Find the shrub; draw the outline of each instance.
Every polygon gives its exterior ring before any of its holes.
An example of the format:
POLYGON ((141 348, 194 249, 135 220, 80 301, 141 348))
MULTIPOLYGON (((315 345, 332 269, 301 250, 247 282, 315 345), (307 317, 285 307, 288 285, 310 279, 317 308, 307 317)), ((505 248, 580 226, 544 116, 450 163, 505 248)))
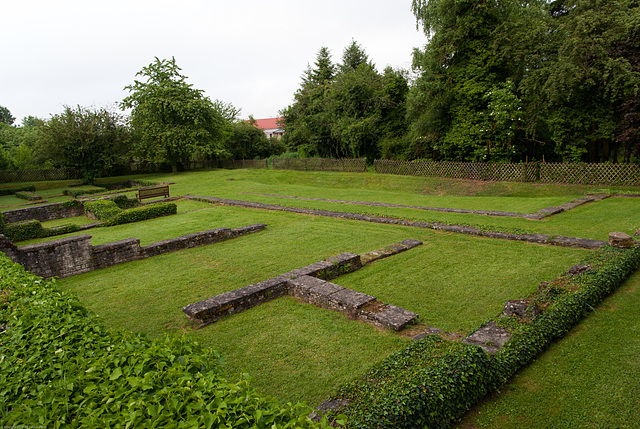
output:
POLYGON ((28 192, 24 191, 25 192, 16 192, 15 195, 16 197, 30 201, 33 201, 42 200, 42 197, 32 192, 28 192))
POLYGON ((99 200, 91 201, 84 203, 85 212, 90 215, 103 222, 108 220, 112 218, 118 214, 122 212, 122 210, 114 201, 110 200, 101 199, 99 200))
POLYGON ((58 290, 54 281, 43 281, 0 253, 0 329, 2 333, 0 352, 0 420, 8 426, 59 427, 77 428, 82 427, 224 427, 247 428, 294 427, 306 428, 327 427, 326 423, 316 424, 304 415, 309 411, 304 405, 281 405, 256 393, 247 379, 232 383, 222 379, 218 369, 220 358, 216 351, 205 349, 185 337, 170 337, 153 340, 141 335, 107 330, 101 327, 72 294, 58 290))
POLYGON ((148 205, 127 210, 121 212, 105 222, 104 222, 103 226, 111 226, 128 223, 141 221, 168 215, 177 214, 177 205, 174 203, 158 203, 156 204, 148 205))
POLYGON ((14 193, 21 192, 35 192, 36 190, 35 186, 33 185, 25 185, 25 186, 10 188, 0 189, 0 196, 9 195, 16 194, 14 193))
POLYGON ((118 207, 124 210, 138 206, 139 204, 138 200, 134 198, 132 199, 129 198, 125 195, 117 195, 108 199, 112 200, 111 201, 115 202, 118 207))
POLYGON ((518 322, 510 318, 508 325, 512 333, 511 339, 494 356, 489 356, 479 347, 446 341, 432 335, 411 345, 406 349, 392 355, 376 366, 361 378, 341 388, 337 397, 351 401, 340 410, 348 420, 348 427, 367 428, 448 427, 486 393, 497 388, 516 372, 529 363, 554 341, 562 337, 640 266, 640 247, 622 249, 606 246, 593 253, 581 263, 592 266, 591 271, 575 276, 565 275, 560 278, 561 286, 552 286, 551 293, 539 292, 544 295, 529 297, 538 302, 544 302, 549 307, 532 321, 518 322))
POLYGON ((4 232, 2 232, 6 237, 15 242, 58 235, 79 231, 80 227, 76 225, 68 225, 51 229, 42 227, 40 221, 36 220, 27 221, 18 223, 8 224, 4 225, 4 232))
POLYGON ((91 195, 105 192, 108 190, 103 187, 91 187, 73 188, 74 189, 68 188, 63 191, 63 194, 71 196, 75 198, 82 195, 91 195))

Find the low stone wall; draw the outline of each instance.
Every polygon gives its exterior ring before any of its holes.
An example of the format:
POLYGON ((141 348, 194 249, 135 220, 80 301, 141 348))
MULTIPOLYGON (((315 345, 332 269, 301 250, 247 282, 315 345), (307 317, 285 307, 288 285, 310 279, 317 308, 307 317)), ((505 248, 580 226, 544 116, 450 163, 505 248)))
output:
POLYGON ((30 220, 37 220, 41 222, 84 215, 84 207, 66 207, 61 203, 50 203, 47 204, 10 210, 2 212, 6 217, 9 223, 15 223, 30 220))
POLYGON ((401 242, 362 256, 347 252, 283 274, 279 276, 188 305, 182 309, 184 313, 201 327, 216 322, 224 317, 244 311, 263 303, 289 294, 311 304, 341 312, 352 318, 364 321, 378 327, 397 331, 414 322, 418 315, 402 308, 380 302, 374 297, 326 281, 357 270, 363 266, 363 259, 366 263, 405 251, 422 244, 419 240, 405 240, 401 242))
POLYGON ((146 258, 166 253, 210 244, 264 230, 266 224, 256 224, 234 229, 220 228, 187 235, 154 243, 141 248, 139 239, 131 238, 96 246, 91 246, 91 236, 86 234, 20 247, 15 246, 9 239, 0 234, 0 249, 15 262, 24 266, 28 271, 45 278, 58 277, 62 278, 122 263, 146 258))
POLYGON ((423 222, 353 213, 301 208, 254 202, 234 200, 212 197, 186 195, 184 198, 226 205, 267 210, 282 211, 341 219, 353 220, 385 224, 389 224, 414 227, 466 234, 508 240, 531 242, 541 244, 590 249, 594 250, 607 245, 607 241, 568 237, 545 234, 519 234, 485 231, 471 227, 456 225, 449 225, 436 222, 423 222))

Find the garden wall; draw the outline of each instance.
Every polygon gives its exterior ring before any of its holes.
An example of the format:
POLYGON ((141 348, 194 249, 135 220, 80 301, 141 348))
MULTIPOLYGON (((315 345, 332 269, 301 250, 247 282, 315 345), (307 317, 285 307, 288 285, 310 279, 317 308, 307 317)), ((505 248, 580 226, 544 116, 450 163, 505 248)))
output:
POLYGON ((30 220, 37 220, 41 222, 84 215, 84 209, 82 205, 75 207, 68 207, 63 203, 51 203, 47 204, 10 210, 1 212, 6 216, 8 223, 15 223, 30 220))
POLYGON ((255 224, 235 229, 221 228, 200 232, 154 243, 148 246, 140 247, 140 239, 132 238, 96 246, 91 246, 91 236, 86 234, 55 240, 48 242, 18 247, 5 237, 0 234, 0 251, 4 253, 16 263, 23 265, 28 271, 45 278, 60 277, 66 277, 122 263, 146 258, 169 252, 211 244, 255 232, 261 231, 267 226, 263 224, 255 224))

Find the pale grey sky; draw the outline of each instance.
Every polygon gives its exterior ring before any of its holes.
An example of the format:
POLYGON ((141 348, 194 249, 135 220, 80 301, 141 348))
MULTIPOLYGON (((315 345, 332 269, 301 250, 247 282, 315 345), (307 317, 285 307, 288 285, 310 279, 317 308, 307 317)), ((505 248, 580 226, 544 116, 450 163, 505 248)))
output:
POLYGON ((412 49, 426 44, 426 36, 416 28, 410 0, 277 0, 265 1, 251 0, 211 1, 199 0, 0 0, 0 40, 4 41, 0 54, 0 105, 9 108, 18 125, 23 117, 31 115, 45 119, 62 111, 64 105, 106 107, 114 105, 128 94, 123 88, 133 82, 135 74, 158 57, 162 59, 174 57, 191 84, 211 98, 231 103, 242 110, 241 117, 246 118, 251 114, 257 118, 273 117, 291 103, 307 64, 313 64, 320 46, 329 47, 334 63, 340 62, 343 49, 354 39, 362 46, 381 72, 386 66, 410 69, 412 49))

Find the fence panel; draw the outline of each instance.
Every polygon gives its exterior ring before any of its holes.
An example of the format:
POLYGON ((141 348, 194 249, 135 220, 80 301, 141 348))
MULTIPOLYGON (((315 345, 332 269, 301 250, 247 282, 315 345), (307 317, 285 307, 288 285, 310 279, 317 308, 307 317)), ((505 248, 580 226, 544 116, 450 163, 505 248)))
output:
POLYGON ((591 185, 603 185, 636 186, 640 186, 640 166, 636 164, 572 164, 550 163, 544 163, 540 165, 540 181, 546 183, 567 183, 591 185))
POLYGON ((375 160, 375 173, 450 178, 457 178, 475 180, 560 183, 595 185, 617 185, 640 186, 640 166, 635 164, 586 164, 534 163, 505 164, 499 163, 444 162, 424 161, 405 161, 375 160))
POLYGON ((349 172, 367 172, 366 159, 337 159, 315 158, 308 158, 304 159, 296 158, 273 158, 273 168, 278 169, 312 171, 326 171, 349 172))
POLYGON ((20 183, 25 182, 50 181, 76 179, 81 179, 82 177, 81 173, 77 170, 73 168, 62 168, 58 169, 25 170, 12 170, 0 171, 0 183, 20 183))

